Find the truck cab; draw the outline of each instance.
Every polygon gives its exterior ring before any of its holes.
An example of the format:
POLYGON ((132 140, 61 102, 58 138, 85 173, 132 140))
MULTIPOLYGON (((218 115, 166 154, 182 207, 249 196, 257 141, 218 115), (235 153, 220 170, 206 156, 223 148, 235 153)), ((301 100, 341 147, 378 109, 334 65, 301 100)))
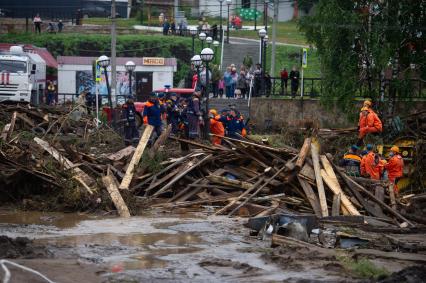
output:
POLYGON ((6 101, 23 102, 38 104, 39 101, 44 92, 45 87, 46 65, 43 59, 38 54, 32 53, 24 53, 22 46, 12 46, 9 53, 0 53, 0 102, 6 101))

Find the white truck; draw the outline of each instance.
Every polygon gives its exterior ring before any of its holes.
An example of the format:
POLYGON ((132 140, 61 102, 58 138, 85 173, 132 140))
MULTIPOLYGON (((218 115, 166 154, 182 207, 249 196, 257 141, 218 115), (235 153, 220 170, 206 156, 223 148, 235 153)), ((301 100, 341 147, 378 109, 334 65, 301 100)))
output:
POLYGON ((35 105, 39 104, 44 94, 44 90, 46 85, 46 62, 36 53, 25 52, 21 46, 11 46, 9 52, 0 53, 0 102, 5 101, 25 102, 34 104, 35 105))

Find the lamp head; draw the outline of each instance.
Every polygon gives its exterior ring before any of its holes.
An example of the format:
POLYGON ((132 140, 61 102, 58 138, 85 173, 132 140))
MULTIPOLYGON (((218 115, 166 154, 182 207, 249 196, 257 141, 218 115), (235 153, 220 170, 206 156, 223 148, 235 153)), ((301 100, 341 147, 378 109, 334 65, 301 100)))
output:
POLYGON ((126 61, 125 67, 128 72, 131 72, 135 70, 136 66, 136 64, 132 61, 128 61, 127 63, 126 61))
POLYGON ((200 56, 202 61, 207 62, 209 62, 213 60, 214 54, 213 50, 209 48, 204 48, 201 52, 200 56))

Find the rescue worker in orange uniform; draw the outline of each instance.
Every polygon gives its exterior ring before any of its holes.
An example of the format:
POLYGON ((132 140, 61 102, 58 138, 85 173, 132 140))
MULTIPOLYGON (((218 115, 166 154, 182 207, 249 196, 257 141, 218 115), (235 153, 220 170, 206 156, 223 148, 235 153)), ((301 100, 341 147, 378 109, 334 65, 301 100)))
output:
POLYGON ((387 163, 384 168, 388 171, 388 178, 390 182, 394 184, 394 189, 395 193, 399 193, 399 189, 396 184, 399 178, 403 177, 403 172, 404 162, 402 156, 399 154, 400 152, 398 147, 394 145, 391 149, 389 154, 389 158, 387 163))
POLYGON ((361 111, 358 125, 359 131, 358 141, 357 144, 358 146, 362 145, 363 139, 367 134, 372 133, 378 133, 382 132, 382 123, 377 114, 371 109, 372 103, 370 100, 366 100, 361 111))
POLYGON ((360 169, 361 157, 356 153, 359 149, 359 147, 355 145, 352 145, 348 152, 344 154, 343 158, 340 162, 340 166, 344 166, 346 173, 350 176, 360 177, 360 169))
POLYGON ((212 137, 212 141, 213 145, 221 145, 222 141, 222 138, 225 134, 225 130, 223 125, 220 121, 220 115, 218 115, 216 110, 212 108, 209 112, 210 122, 210 131, 213 135, 214 134, 219 136, 214 136, 212 137))
POLYGON ((376 180, 380 180, 381 174, 382 169, 381 171, 380 157, 374 153, 372 144, 368 144, 367 147, 368 153, 362 157, 361 162, 360 170, 361 172, 361 176, 369 177, 370 178, 376 180))

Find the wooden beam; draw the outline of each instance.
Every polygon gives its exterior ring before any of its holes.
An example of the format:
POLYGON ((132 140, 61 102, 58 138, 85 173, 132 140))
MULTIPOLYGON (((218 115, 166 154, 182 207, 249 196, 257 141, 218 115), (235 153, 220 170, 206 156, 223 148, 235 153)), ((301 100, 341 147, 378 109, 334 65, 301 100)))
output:
POLYGON ((210 175, 206 176, 206 178, 213 183, 222 184, 226 186, 230 186, 247 190, 252 188, 253 185, 254 184, 243 181, 238 180, 234 180, 221 176, 213 175, 210 175))
POLYGON ((7 141, 9 141, 14 130, 15 125, 17 116, 17 112, 15 112, 17 111, 13 112, 10 124, 10 126, 7 133, 6 140, 7 141))
POLYGON ((324 169, 321 169, 321 175, 323 179, 334 194, 340 194, 341 196, 341 202, 344 207, 348 210, 351 215, 360 215, 360 214, 340 188, 340 186, 332 177, 328 176, 328 175, 324 169))
POLYGON ((60 152, 53 147, 47 142, 35 136, 34 140, 37 144, 47 152, 62 165, 67 169, 69 169, 78 177, 80 182, 84 182, 88 188, 96 183, 94 179, 92 178, 79 168, 73 163, 65 157, 59 153, 60 152))
POLYGON ((135 147, 131 146, 127 146, 119 151, 114 153, 107 156, 108 159, 114 161, 118 161, 124 158, 129 156, 135 152, 135 147))
POLYGON ((298 157, 295 164, 296 169, 299 170, 303 167, 304 162, 310 150, 310 147, 312 139, 310 138, 305 138, 303 145, 298 155, 298 157))
POLYGON ((150 125, 147 125, 141 138, 126 171, 125 175, 123 178, 119 188, 122 189, 128 189, 133 177, 135 167, 137 166, 142 156, 144 150, 148 142, 154 127, 150 125))
POLYGON ((127 206, 124 201, 116 185, 116 183, 113 178, 112 175, 108 175, 103 177, 102 176, 102 180, 109 193, 112 200, 117 210, 120 217, 126 217, 126 218, 130 217, 130 213, 127 206))
POLYGON ((340 215, 341 199, 341 194, 335 194, 333 197, 332 212, 332 216, 338 216, 340 215))
POLYGON ((185 169, 177 175, 163 187, 152 196, 155 197, 166 191, 179 180, 184 176, 190 172, 194 169, 201 165, 208 160, 211 159, 212 155, 211 154, 206 156, 205 157, 194 164, 191 164, 186 167, 186 169, 185 169))
POLYGON ((190 140, 180 138, 172 136, 170 136, 167 138, 174 140, 182 142, 201 148, 213 151, 221 151, 225 150, 221 147, 218 147, 210 146, 200 143, 190 140))
POLYGON ((390 182, 390 183, 388 187, 390 199, 390 201, 392 209, 396 210, 397 207, 396 202, 395 194, 394 189, 394 184, 390 182))
POLYGON ((319 146, 317 141, 316 139, 311 141, 311 153, 314 170, 317 187, 318 191, 320 207, 321 207, 321 213, 323 217, 325 217, 329 215, 328 210, 325 192, 323 181, 321 175, 321 169, 319 161, 319 146))
POLYGON ((305 180, 298 176, 299 177, 297 177, 300 184, 314 212, 317 217, 322 217, 321 207, 320 206, 319 201, 310 184, 305 180))

